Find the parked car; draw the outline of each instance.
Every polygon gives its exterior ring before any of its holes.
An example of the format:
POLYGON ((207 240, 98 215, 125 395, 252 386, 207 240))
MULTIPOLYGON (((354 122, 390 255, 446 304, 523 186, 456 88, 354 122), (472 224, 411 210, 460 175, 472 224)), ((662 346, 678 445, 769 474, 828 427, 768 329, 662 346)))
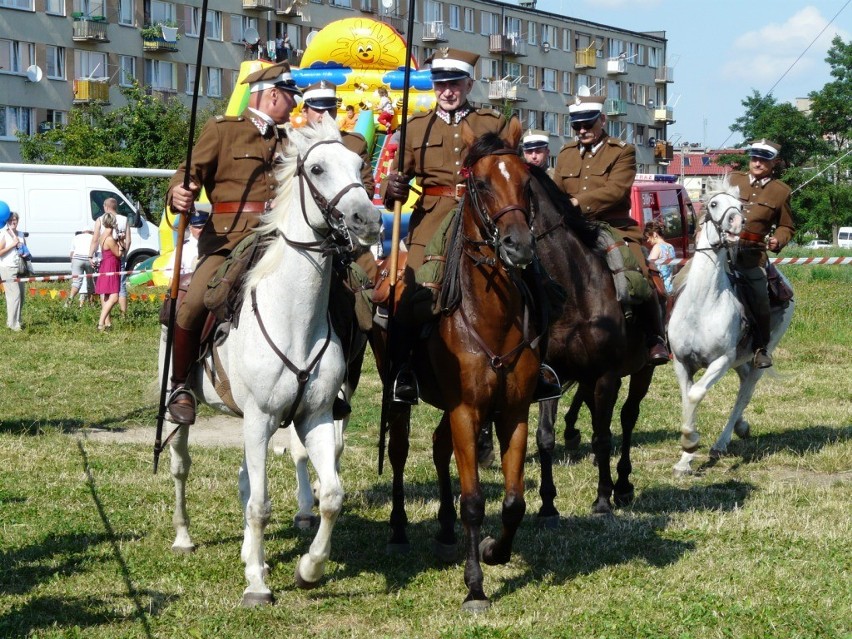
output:
POLYGON ((852 227, 840 227, 838 235, 838 246, 841 248, 852 248, 852 227))
POLYGON ((825 240, 815 239, 805 244, 802 248, 810 250, 824 249, 831 248, 832 246, 831 242, 825 240))

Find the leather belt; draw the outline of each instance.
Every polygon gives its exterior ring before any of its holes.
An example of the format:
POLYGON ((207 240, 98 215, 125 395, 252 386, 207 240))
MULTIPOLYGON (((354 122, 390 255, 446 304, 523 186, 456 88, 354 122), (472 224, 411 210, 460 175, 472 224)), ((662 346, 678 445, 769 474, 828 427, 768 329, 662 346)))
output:
POLYGON ((761 234, 743 230, 739 235, 740 238, 752 242, 761 243, 765 241, 765 236, 761 234))
POLYGON ((458 184, 454 186, 438 186, 424 187, 422 191, 424 195, 453 198, 459 200, 464 196, 467 187, 463 184, 458 184))
POLYGON ((212 214, 233 214, 242 212, 247 213, 264 213, 267 209, 267 202, 249 201, 244 202, 217 202, 212 204, 212 214))

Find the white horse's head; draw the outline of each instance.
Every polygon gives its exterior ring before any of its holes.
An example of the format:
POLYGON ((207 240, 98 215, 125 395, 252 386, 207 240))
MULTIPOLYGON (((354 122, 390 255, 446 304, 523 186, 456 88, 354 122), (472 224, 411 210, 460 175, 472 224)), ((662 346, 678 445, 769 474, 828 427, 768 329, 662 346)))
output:
POLYGON ((309 226, 317 233, 345 247, 353 248, 355 244, 368 247, 378 241, 382 216, 374 206, 361 181, 362 159, 343 145, 340 133, 334 120, 326 114, 317 124, 296 129, 289 124, 285 126, 288 143, 284 145, 282 156, 283 162, 277 173, 279 191, 274 206, 267 219, 271 226, 281 228, 293 208, 300 209, 309 226))
POLYGON ((709 180, 707 191, 701 200, 704 205, 704 213, 701 223, 702 232, 698 242, 698 247, 712 248, 717 249, 723 246, 735 245, 738 241, 744 222, 742 202, 740 198, 739 188, 731 185, 729 180, 727 176, 721 180, 709 180))

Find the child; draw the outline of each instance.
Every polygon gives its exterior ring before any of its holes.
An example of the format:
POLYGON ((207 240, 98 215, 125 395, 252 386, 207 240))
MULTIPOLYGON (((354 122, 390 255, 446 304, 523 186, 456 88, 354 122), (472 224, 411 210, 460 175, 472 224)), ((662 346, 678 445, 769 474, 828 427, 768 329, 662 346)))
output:
POLYGON ((395 109, 388 95, 387 88, 381 87, 377 89, 379 96, 379 107, 378 124, 384 127, 389 132, 391 128, 391 124, 395 114, 395 109))
POLYGON ((341 131, 345 131, 350 132, 354 131, 357 121, 357 115, 356 117, 354 106, 350 105, 346 105, 346 113, 343 119, 342 119, 340 127, 341 131))

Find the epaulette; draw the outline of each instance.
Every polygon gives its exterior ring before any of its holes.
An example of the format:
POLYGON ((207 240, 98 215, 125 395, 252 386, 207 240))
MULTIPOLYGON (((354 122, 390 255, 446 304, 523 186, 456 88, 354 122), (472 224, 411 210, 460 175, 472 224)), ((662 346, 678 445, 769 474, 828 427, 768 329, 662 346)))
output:
POLYGON ((618 146, 622 148, 626 147, 627 145, 626 141, 616 137, 608 136, 606 141, 609 145, 618 146))
POLYGON ((560 154, 562 150, 569 148, 575 148, 579 146, 579 141, 575 139, 564 144, 562 148, 560 150, 560 154))
POLYGON ((435 110, 430 109, 424 112, 419 112, 409 115, 409 121, 424 117, 431 116, 435 110))
POLYGON ((503 115, 501 112, 490 107, 482 107, 484 108, 476 109, 476 113, 480 115, 487 115, 499 118, 503 115))
POLYGON ((217 115, 216 114, 215 119, 217 123, 226 122, 236 122, 243 121, 245 117, 241 116, 217 115))

